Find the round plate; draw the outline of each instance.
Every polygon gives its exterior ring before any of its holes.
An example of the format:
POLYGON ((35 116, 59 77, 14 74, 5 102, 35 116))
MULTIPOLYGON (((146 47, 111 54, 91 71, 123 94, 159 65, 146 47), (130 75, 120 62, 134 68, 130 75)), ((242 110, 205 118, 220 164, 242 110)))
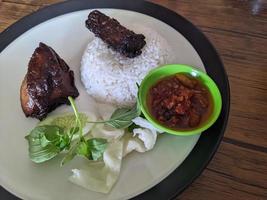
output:
MULTIPOLYGON (((140 1, 125 1, 121 0, 105 1, 96 0, 92 1, 75 0, 68 1, 45 8, 24 18, 7 29, 0 36, 0 111, 0 124, 1 128, 0 139, 0 182, 2 186, 14 194, 24 199, 126 199, 130 198, 137 199, 171 199, 182 191, 201 173, 214 154, 222 138, 227 122, 229 110, 229 87, 227 77, 222 64, 214 48, 201 32, 185 19, 170 10, 151 3, 140 1), (221 115, 215 124, 200 136, 182 137, 167 135, 162 136, 153 150, 144 154, 133 153, 124 160, 119 180, 109 195, 105 195, 89 191, 67 182, 67 178, 70 174, 70 169, 75 166, 75 162, 60 169, 57 158, 43 165, 34 165, 27 157, 27 144, 23 137, 38 121, 31 119, 26 119, 21 111, 19 99, 19 88, 26 71, 28 62, 32 53, 40 41, 45 42, 57 51, 60 56, 66 61, 75 73, 77 86, 81 94, 76 103, 81 106, 86 105, 86 94, 79 80, 79 65, 83 50, 92 36, 84 26, 84 21, 92 8, 97 8, 109 15, 117 19, 129 27, 134 23, 138 23, 144 26, 149 26, 164 36, 175 53, 174 62, 192 65, 204 70, 210 75, 217 84, 222 94, 223 105, 221 115)), ((5 200, 8 196, 2 190, 1 195, 5 200)))

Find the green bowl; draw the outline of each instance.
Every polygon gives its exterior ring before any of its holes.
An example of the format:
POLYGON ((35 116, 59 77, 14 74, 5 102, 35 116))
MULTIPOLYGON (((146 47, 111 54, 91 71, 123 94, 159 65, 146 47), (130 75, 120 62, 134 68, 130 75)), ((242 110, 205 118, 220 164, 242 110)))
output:
POLYGON ((220 92, 217 86, 213 80, 205 73, 201 71, 190 66, 179 64, 171 64, 162 66, 150 71, 148 75, 142 80, 139 90, 139 96, 138 96, 140 103, 142 111, 147 120, 151 122, 153 126, 167 133, 184 136, 191 135, 199 134, 207 129, 214 124, 219 116, 222 106, 222 101, 220 92), (200 126, 194 129, 186 130, 174 130, 160 124, 150 113, 147 104, 147 97, 149 89, 159 80, 165 77, 173 75, 178 73, 182 73, 189 74, 194 77, 201 81, 210 91, 213 102, 213 111, 208 119, 200 126))

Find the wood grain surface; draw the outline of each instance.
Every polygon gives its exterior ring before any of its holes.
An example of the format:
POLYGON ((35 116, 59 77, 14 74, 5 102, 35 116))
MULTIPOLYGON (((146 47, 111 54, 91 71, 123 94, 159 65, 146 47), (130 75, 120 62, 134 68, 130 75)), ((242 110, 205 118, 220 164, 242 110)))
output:
MULTIPOLYGON (((229 77, 231 92, 231 111, 227 131, 218 151, 211 162, 201 176, 184 192, 176 199, 187 200, 223 200, 227 199, 236 200, 267 200, 267 0, 157 0, 152 0, 150 1, 161 5, 175 11, 189 20, 204 32, 213 44, 219 53, 222 59, 229 77)), ((42 7, 53 3, 60 2, 60 0, 0 0, 0 31, 2 31, 10 25, 22 17, 35 11, 42 7)))

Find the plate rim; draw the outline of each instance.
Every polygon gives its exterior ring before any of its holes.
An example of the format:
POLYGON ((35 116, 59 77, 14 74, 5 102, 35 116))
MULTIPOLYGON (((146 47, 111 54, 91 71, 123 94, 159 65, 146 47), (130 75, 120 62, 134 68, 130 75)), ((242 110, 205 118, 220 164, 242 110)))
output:
MULTIPOLYGON (((187 188, 203 171, 212 159, 220 144, 227 126, 230 107, 230 88, 228 78, 222 62, 215 48, 205 35, 195 26, 189 21, 177 13, 160 5, 140 0, 131 1, 117 0, 70 0, 48 6, 22 18, 4 30, 0 35, 0 53, 11 43, 22 34, 39 24, 61 15, 69 13, 88 9, 103 8, 121 9, 126 10, 133 11, 151 16, 167 24, 183 35, 197 52, 204 65, 207 72, 214 80, 217 84, 222 94, 223 107, 219 118, 213 126, 206 131, 202 133, 196 145, 180 166, 179 166, 169 175, 163 180, 148 190, 132 198, 132 200, 144 199, 153 200, 165 198, 169 199, 173 199, 187 188), (200 154, 199 147, 201 147, 202 151, 207 153, 206 157, 200 154), (215 62, 216 64, 216 68, 211 68, 215 62), (184 169, 187 169, 188 173, 184 174, 184 169), (192 163, 199 165, 197 166, 191 166, 192 163), (177 182, 177 178, 180 178, 181 182, 177 182)), ((0 194, 5 196, 9 195, 7 191, 1 189, 0 194)), ((15 193, 9 196, 15 197, 15 193)))

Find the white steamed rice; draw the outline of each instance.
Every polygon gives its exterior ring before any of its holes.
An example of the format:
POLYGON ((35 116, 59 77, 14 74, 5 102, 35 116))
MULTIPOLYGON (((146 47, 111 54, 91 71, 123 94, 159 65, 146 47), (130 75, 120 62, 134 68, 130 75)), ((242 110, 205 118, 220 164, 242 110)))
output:
POLYGON ((114 51, 110 48, 100 39, 95 37, 88 45, 84 53, 81 64, 81 79, 88 93, 99 102, 110 103, 119 106, 131 105, 136 101, 137 89, 136 83, 140 83, 145 76, 151 69, 164 64, 170 63, 171 57, 170 55, 171 51, 165 39, 161 35, 150 29, 142 27, 135 27, 133 30, 137 33, 141 33, 145 35, 147 44, 145 46, 142 50, 142 54, 134 58, 127 58, 114 51))

